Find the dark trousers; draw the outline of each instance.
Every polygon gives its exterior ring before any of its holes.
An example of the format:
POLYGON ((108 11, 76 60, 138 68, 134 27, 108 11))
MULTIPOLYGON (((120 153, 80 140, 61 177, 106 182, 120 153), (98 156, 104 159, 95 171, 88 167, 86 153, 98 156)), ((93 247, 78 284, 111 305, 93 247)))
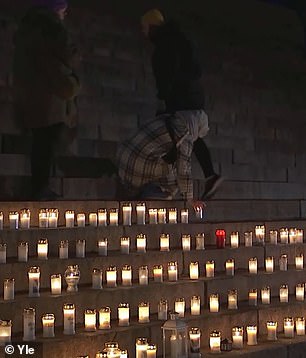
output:
POLYGON ((215 171, 214 171, 210 153, 208 148, 206 144, 202 138, 198 138, 194 143, 193 147, 193 151, 201 167, 205 177, 209 177, 213 175, 215 175, 215 171))
POLYGON ((32 131, 33 138, 32 139, 31 160, 32 188, 32 196, 39 195, 44 189, 48 187, 51 167, 53 163, 55 155, 55 146, 62 129, 63 123, 58 123, 53 125, 45 127, 37 128, 33 128, 32 131))

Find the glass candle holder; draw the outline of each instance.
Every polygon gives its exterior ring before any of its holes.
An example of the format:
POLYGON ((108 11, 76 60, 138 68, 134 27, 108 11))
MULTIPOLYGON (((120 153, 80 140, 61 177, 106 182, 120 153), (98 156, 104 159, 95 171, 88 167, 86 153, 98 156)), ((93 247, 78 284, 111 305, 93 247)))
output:
POLYGON ((118 226, 118 210, 117 208, 113 208, 109 210, 109 222, 110 226, 118 226))
POLYGON ((296 243, 303 243, 303 229, 297 229, 296 238, 296 243))
POLYGON ((195 295, 191 297, 191 306, 190 304, 191 310, 191 315, 195 316, 196 315, 200 315, 201 307, 201 301, 200 296, 196 295, 195 295))
POLYGON ((93 227, 97 227, 98 223, 98 217, 97 213, 89 213, 89 226, 93 227))
POLYGON ((0 320, 0 346, 3 346, 11 342, 12 320, 0 320))
POLYGON ((28 272, 29 290, 29 297, 39 297, 40 295, 40 268, 36 266, 33 266, 32 268, 31 266, 28 272))
POLYGON ((305 289, 305 287, 303 283, 298 283, 300 284, 297 284, 295 288, 296 296, 296 301, 304 301, 305 289))
POLYGON ((80 227, 85 227, 86 221, 86 217, 84 213, 78 213, 77 216, 77 226, 80 227))
POLYGON ((176 298, 175 301, 174 308, 175 306, 175 311, 178 315, 178 317, 183 318, 184 318, 185 314, 185 299, 183 298, 176 298))
POLYGON ((288 317, 284 318, 284 334, 286 338, 293 338, 294 336, 294 321, 292 317, 288 317))
POLYGON ((255 228, 255 236, 256 244, 259 245, 264 245, 265 239, 265 225, 256 225, 255 228))
POLYGON ((50 276, 51 284, 51 294, 54 295, 61 295, 62 285, 61 278, 61 274, 54 274, 50 276))
POLYGON ((161 299, 158 304, 158 320, 164 320, 166 321, 168 317, 168 301, 164 299, 161 299))
MULTIPOLYGON (((3 297, 5 301, 10 300, 14 300, 15 286, 15 279, 13 278, 8 278, 10 279, 5 279, 4 282, 3 293, 3 297)), ((1 334, 0 336, 1 338, 1 334)))
POLYGON ((220 249, 225 248, 226 238, 226 234, 225 230, 217 229, 215 233, 216 239, 216 245, 218 249, 220 249))
POLYGON ((7 251, 7 247, 6 243, 0 243, 0 263, 4 264, 6 263, 7 251))
POLYGON ((229 276, 234 276, 235 267, 235 263, 234 259, 230 259, 226 260, 225 266, 226 270, 226 275, 229 276))
POLYGON ((230 242, 231 248, 238 248, 239 246, 239 232, 235 231, 237 232, 232 232, 230 236, 230 242))
POLYGON ((177 281, 178 279, 178 271, 177 262, 169 262, 168 265, 168 280, 171 281, 177 281))
POLYGON ((229 310, 238 309, 238 303, 237 305, 238 297, 238 293, 236 289, 233 289, 228 291, 228 308, 229 310))
POLYGON ((257 258, 255 257, 251 258, 249 260, 249 274, 257 274, 257 258))
POLYGON ((59 258, 62 259, 68 259, 69 255, 69 244, 68 240, 62 240, 61 242, 60 240, 59 249, 59 258))
POLYGON ((279 267, 280 271, 287 271, 288 267, 288 259, 286 254, 282 254, 280 257, 279 262, 279 267))
MULTIPOLYGON (((102 352, 106 354, 106 357, 119 358, 121 358, 121 351, 117 342, 107 342, 106 344, 105 342, 105 347, 102 352)), ((104 355, 103 358, 105 357, 104 355)), ((100 358, 99 356, 98 358, 100 358)))
POLYGON ((121 237, 120 242, 120 248, 121 254, 129 254, 130 250, 130 238, 128 237, 121 237))
POLYGON ((201 332, 199 328, 192 327, 189 331, 190 352, 192 354, 198 354, 200 353, 200 349, 201 341, 200 343, 201 332))
POLYGON ((297 235, 297 229, 295 228, 290 228, 289 231, 288 235, 289 237, 289 242, 290 244, 294 244, 296 243, 297 235))
POLYGON ((102 238, 97 241, 98 251, 98 255, 101 256, 107 256, 108 248, 108 239, 106 238, 102 238))
POLYGON ((4 212, 0 211, 0 230, 3 230, 4 223, 3 225, 4 219, 3 213, 4 212))
POLYGON ((30 218, 31 214, 30 213, 30 209, 25 208, 20 210, 20 228, 23 229, 29 229, 30 227, 30 218))
POLYGON ((289 233, 287 228, 282 228, 279 230, 280 238, 280 243, 283 244, 288 244, 289 238, 289 233))
POLYGON ((213 278, 214 276, 215 266, 215 262, 212 260, 208 261, 207 261, 205 265, 206 271, 205 269, 206 273, 206 277, 209 278, 213 278))
POLYGON ((84 313, 85 331, 89 332, 93 332, 96 331, 96 310, 94 309, 86 309, 84 313))
POLYGON ((140 266, 139 269, 139 285, 148 285, 148 266, 144 265, 145 266, 140 266))
POLYGON ((132 222, 132 204, 130 203, 124 203, 122 207, 122 222, 124 226, 131 226, 132 222))
POLYGON ((220 348, 221 346, 221 332, 217 331, 214 331, 210 333, 210 335, 209 344, 211 352, 215 352, 216 353, 221 352, 220 348))
POLYGON ((97 268, 93 268, 92 273, 92 289, 99 290, 103 288, 102 283, 102 274, 103 274, 101 269, 97 268))
POLYGON ((57 228, 58 224, 58 220, 59 212, 57 208, 51 208, 47 210, 48 223, 48 227, 51 228, 57 228))
POLYGON ((266 286, 268 287, 263 287, 261 290, 261 298, 262 304, 270 304, 270 287, 266 286))
POLYGON ((181 223, 184 224, 188 224, 189 222, 189 215, 188 210, 186 207, 185 209, 181 209, 181 223))
POLYGON ((199 233, 197 234, 196 235, 196 250, 204 250, 205 248, 205 234, 203 233, 199 233))
POLYGON ((19 243, 18 244, 18 262, 27 262, 28 260, 28 243, 26 242, 21 242, 19 243))
POLYGON ((118 317, 119 323, 118 321, 118 326, 129 326, 129 310, 130 312, 129 304, 127 303, 120 303, 118 307, 118 317))
POLYGON ((147 355, 148 343, 147 338, 137 338, 136 341, 136 354, 135 358, 143 358, 147 357, 147 355))
POLYGON ((298 336, 305 335, 305 318, 303 317, 297 317, 295 322, 296 328, 296 332, 298 336))
POLYGON ((111 327, 111 311, 110 307, 109 307, 105 306, 107 307, 102 307, 99 311, 99 329, 101 330, 110 329, 111 327))
POLYGON ((215 313, 219 312, 219 295, 217 294, 211 294, 209 298, 209 308, 210 312, 215 313))
POLYGON ((131 286, 132 284, 132 269, 130 265, 124 265, 122 268, 121 274, 122 276, 122 285, 125 286, 131 286))
POLYGON ((269 232, 270 240, 270 244, 276 245, 278 240, 278 231, 276 230, 270 230, 269 232))
POLYGON ((16 211, 10 211, 9 214, 9 225, 10 229, 18 229, 19 227, 19 213, 16 211))
POLYGON ((185 251, 190 251, 191 247, 191 236, 189 235, 183 234, 182 237, 182 250, 185 251))
MULTIPOLYGON (((149 344, 147 350, 147 356, 145 357, 150 358, 156 358, 157 356, 157 346, 154 344, 149 344)), ((122 358, 121 356, 120 358, 122 358)))
POLYGON ((302 253, 295 255, 295 262, 296 270, 303 270, 304 266, 304 257, 303 253, 302 253))
POLYGON ((175 208, 169 208, 168 213, 168 223, 171 224, 176 224, 177 222, 177 209, 175 208))
POLYGON ((266 257, 265 262, 265 268, 267 273, 273 273, 274 269, 274 257, 270 256, 268 257, 266 257))
POLYGON ((158 222, 158 216, 157 209, 149 209, 149 224, 157 224, 158 222))
POLYGON ((141 323, 146 323, 150 322, 150 306, 148 302, 140 302, 138 306, 138 322, 141 323))
POLYGON ((285 284, 280 286, 279 294, 279 298, 281 303, 288 303, 288 299, 289 295, 288 285, 285 284))
POLYGON ((117 267, 115 266, 111 266, 107 268, 106 273, 106 277, 107 287, 111 287, 112 288, 117 287, 117 267))
POLYGON ((64 325, 64 329, 63 334, 66 335, 74 335, 75 333, 75 305, 70 303, 66 303, 63 307, 64 325))
POLYGON ((42 317, 43 336, 45 338, 51 338, 55 337, 54 328, 55 322, 55 318, 54 314, 48 313, 49 314, 44 314, 42 317))
POLYGON ((169 251, 170 249, 170 239, 169 234, 161 234, 160 237, 160 251, 169 251))
POLYGON ((70 228, 74 227, 75 213, 73 210, 67 210, 65 213, 66 228, 70 228))
POLYGON ((77 241, 76 239, 76 258, 85 258, 85 252, 86 240, 82 239, 78 239, 77 241))
POLYGON ((67 285, 67 292, 77 292, 78 290, 78 285, 80 278, 80 271, 78 265, 68 265, 66 270, 65 271, 65 278, 67 285))
POLYGON ((250 289, 249 292, 248 297, 249 305, 252 306, 257 306, 257 301, 258 293, 257 289, 250 289))
POLYGON ((247 345, 251 346, 256 345, 257 345, 257 326, 255 325, 250 325, 246 327, 247 333, 247 345))
POLYGON ((197 280, 199 277, 199 263, 197 262, 191 262, 189 266, 189 273, 190 279, 195 280, 197 280))
POLYGON ((253 243, 253 232, 251 231, 246 232, 244 234, 244 238, 245 246, 248 247, 252 247, 253 243))
POLYGON ((159 282, 159 283, 163 282, 163 266, 161 265, 154 265, 153 268, 153 272, 154 282, 159 282))
POLYGON ((145 203, 137 203, 136 206, 136 219, 137 225, 145 225, 146 221, 146 216, 145 218, 146 212, 146 207, 145 203))
POLYGON ((46 239, 39 239, 37 245, 37 251, 38 259, 43 260, 47 260, 48 258, 48 240, 46 239))
POLYGON ((23 311, 23 341, 31 341, 35 340, 35 309, 33 308, 25 308, 23 311))
MULTIPOLYGON (((107 209, 103 208, 102 209, 98 209, 97 219, 98 223, 98 226, 107 226, 107 209)), ((118 220, 118 216, 116 216, 116 211, 113 211, 113 215, 114 215, 112 219, 114 225, 115 224, 116 226, 116 221, 118 220)), ((115 209, 110 209, 113 210, 117 210, 115 209)), ((110 216, 111 218, 111 215, 110 216)))
POLYGON ((242 327, 237 326, 232 328, 232 347, 235 349, 242 349, 243 347, 243 327, 242 327))
POLYGON ((277 322, 273 321, 268 321, 266 325, 267 327, 267 340, 270 341, 276 341, 277 339, 277 322))
POLYGON ((158 209, 158 224, 166 224, 166 210, 165 208, 162 208, 158 209))
POLYGON ((142 253, 146 253, 146 235, 142 234, 138 234, 136 237, 136 246, 137 252, 142 253))

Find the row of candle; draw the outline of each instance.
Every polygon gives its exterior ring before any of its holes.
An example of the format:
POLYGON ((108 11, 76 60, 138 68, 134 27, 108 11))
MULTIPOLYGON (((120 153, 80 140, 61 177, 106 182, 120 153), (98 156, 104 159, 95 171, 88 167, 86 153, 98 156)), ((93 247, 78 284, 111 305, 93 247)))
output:
MULTIPOLYGON (((119 223, 119 208, 112 208, 110 209, 100 209, 96 212, 88 213, 88 224, 91 226, 108 226, 106 225, 117 226, 119 223)), ((178 212, 176 208, 162 208, 158 209, 148 209, 149 224, 176 224, 178 221, 178 212)), ((30 229, 31 215, 30 209, 25 208, 19 211, 9 211, 9 225, 10 229, 30 229)), ((39 228, 54 228, 58 227, 59 209, 46 209, 44 208, 39 210, 38 218, 39 228)), ((74 210, 65 210, 65 227, 74 227, 76 223, 78 227, 85 227, 86 223, 86 213, 78 213, 76 214, 74 210)), ((140 203, 136 205, 136 221, 137 225, 146 225, 146 208, 145 203, 140 203)), ((131 204, 122 206, 122 224, 126 226, 132 225, 132 208, 131 204)), ((189 219, 189 214, 188 209, 180 209, 180 223, 188 223, 189 219)), ((2 212, 0 212, 0 229, 3 229, 3 225, 4 217, 2 212)), ((202 217, 201 211, 197 211, 196 216, 200 218, 202 217)))
MULTIPOLYGON (((296 334, 299 336, 305 335, 305 317, 297 317, 294 321, 294 317, 285 317, 283 320, 283 329, 285 338, 293 338, 296 330, 296 334)), ((242 349, 244 342, 244 327, 237 326, 232 328, 232 347, 235 349, 242 349)), ((221 352, 221 332, 217 331, 212 331, 210 335, 209 343, 211 351, 216 352, 221 352)), ((278 321, 266 321, 267 335, 267 341, 277 341, 277 331, 278 321)), ((246 327, 247 341, 247 345, 253 346, 258 344, 257 339, 257 325, 250 325, 246 327)))

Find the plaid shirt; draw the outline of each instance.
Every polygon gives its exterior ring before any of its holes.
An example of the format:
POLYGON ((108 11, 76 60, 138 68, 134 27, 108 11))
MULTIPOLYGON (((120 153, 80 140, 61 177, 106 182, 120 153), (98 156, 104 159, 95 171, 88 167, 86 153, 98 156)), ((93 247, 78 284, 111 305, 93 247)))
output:
POLYGON ((141 127, 135 136, 121 144, 118 151, 118 161, 119 175, 123 182, 139 188, 145 184, 151 182, 156 183, 161 186, 163 190, 169 191, 174 196, 179 189, 183 199, 193 199, 193 182, 191 174, 191 157, 193 146, 194 138, 189 132, 188 126, 186 125, 188 118, 184 119, 176 116, 170 119, 175 135, 178 139, 177 144, 177 161, 173 164, 168 164, 162 158, 173 146, 173 142, 167 130, 165 123, 165 116, 159 116, 159 117, 141 127))

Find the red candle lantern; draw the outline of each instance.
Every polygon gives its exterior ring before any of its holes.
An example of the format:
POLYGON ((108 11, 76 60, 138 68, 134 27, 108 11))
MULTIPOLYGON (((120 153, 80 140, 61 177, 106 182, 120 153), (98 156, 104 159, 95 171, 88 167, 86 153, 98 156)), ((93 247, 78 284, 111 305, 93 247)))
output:
POLYGON ((215 233, 216 237, 216 242, 217 248, 222 249, 220 248, 225 248, 226 237, 226 233, 225 230, 217 229, 215 233))

